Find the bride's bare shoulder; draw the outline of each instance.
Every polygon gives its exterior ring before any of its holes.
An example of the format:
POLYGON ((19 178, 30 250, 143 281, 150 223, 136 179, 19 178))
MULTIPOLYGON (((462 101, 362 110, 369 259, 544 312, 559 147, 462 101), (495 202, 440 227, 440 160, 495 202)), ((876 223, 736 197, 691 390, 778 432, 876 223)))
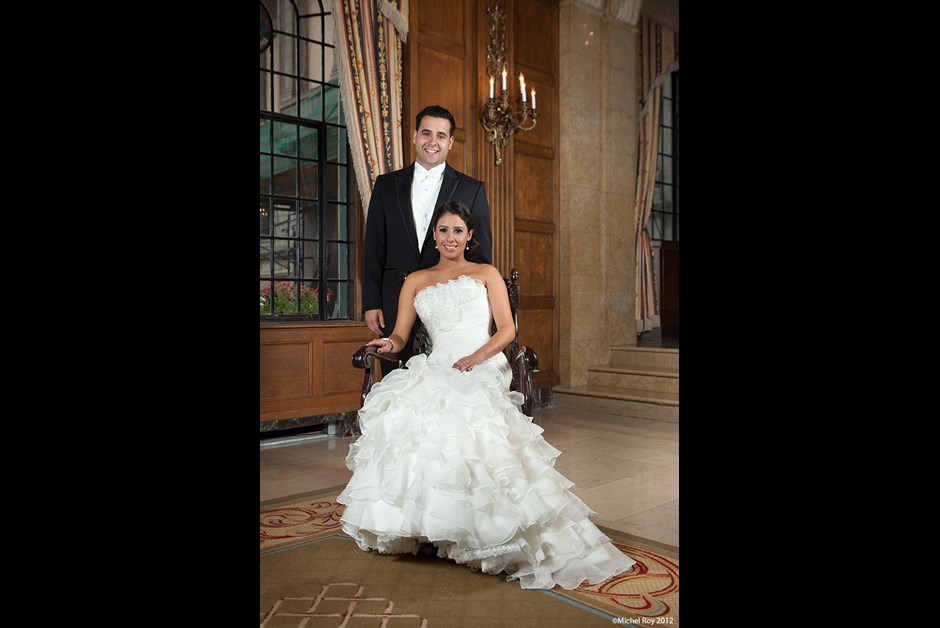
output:
POLYGON ((502 281, 503 277, 498 268, 497 268, 491 264, 478 264, 474 270, 474 274, 481 279, 485 279, 487 284, 491 281, 502 281))
POLYGON ((490 264, 480 263, 475 266, 470 274, 473 277, 482 281, 488 285, 493 281, 502 282, 503 280, 501 275, 496 267, 490 264))
POLYGON ((404 279, 404 285, 412 289, 419 288, 429 281, 428 275, 429 275, 427 270, 422 269, 410 272, 404 279))
POLYGON ((405 278, 405 285, 407 285, 417 293, 423 289, 440 282, 439 272, 436 272, 432 269, 420 269, 412 272, 405 278))

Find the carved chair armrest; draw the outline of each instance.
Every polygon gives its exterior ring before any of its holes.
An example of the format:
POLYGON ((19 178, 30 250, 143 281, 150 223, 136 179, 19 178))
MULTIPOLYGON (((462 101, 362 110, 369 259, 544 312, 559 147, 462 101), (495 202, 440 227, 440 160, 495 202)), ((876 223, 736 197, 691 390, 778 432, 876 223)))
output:
POLYGON ((355 368, 364 369, 364 376, 360 401, 360 407, 364 402, 374 383, 374 377, 376 364, 375 359, 396 363, 400 369, 404 363, 403 357, 401 353, 378 353, 376 346, 370 345, 366 345, 359 348, 352 357, 352 364, 355 368))
POLYGON ((527 365, 527 369, 535 373, 539 372, 538 357, 535 350, 526 346, 522 346, 521 351, 523 354, 527 365))
POLYGON ((538 364, 538 356, 534 350, 525 346, 520 346, 520 359, 525 366, 521 369, 522 380, 520 388, 525 397, 521 410, 526 416, 533 416, 533 412, 535 407, 535 401, 534 397, 535 389, 532 379, 532 374, 539 371, 538 364))
POLYGON ((509 389, 521 393, 524 399, 521 409, 524 414, 531 416, 534 409, 534 387, 532 381, 532 373, 538 372, 538 358, 536 352, 531 348, 519 345, 515 341, 506 348, 505 353, 512 369, 512 381, 509 389))
POLYGON ((376 358, 385 361, 398 363, 399 367, 403 366, 403 360, 401 352, 378 353, 376 345, 366 345, 359 348, 352 357, 352 363, 355 368, 366 369, 370 369, 374 367, 374 361, 376 358))
POLYGON ((524 366, 525 370, 536 373, 539 372, 538 361, 538 356, 534 349, 526 346, 515 346, 510 345, 504 352, 510 364, 517 363, 521 366, 524 366))

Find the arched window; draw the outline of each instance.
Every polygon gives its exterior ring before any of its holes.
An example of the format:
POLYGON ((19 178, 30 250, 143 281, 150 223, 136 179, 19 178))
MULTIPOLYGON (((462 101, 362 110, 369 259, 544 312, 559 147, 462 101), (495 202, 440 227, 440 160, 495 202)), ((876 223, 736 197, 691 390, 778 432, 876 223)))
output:
POLYGON ((262 320, 330 320, 351 318, 351 279, 354 275, 355 218, 352 174, 338 80, 336 75, 333 16, 322 0, 261 0, 260 121, 260 312, 262 320))

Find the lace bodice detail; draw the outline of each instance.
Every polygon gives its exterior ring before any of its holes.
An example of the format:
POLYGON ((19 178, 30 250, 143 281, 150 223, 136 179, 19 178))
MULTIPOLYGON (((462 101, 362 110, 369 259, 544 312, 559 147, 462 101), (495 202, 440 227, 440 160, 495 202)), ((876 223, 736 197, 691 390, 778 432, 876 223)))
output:
POLYGON ((462 357, 474 351, 487 342, 490 336, 490 329, 492 316, 486 286, 482 281, 461 274, 458 278, 424 288, 415 296, 414 303, 418 315, 427 329, 432 345, 431 358, 444 360, 462 357))

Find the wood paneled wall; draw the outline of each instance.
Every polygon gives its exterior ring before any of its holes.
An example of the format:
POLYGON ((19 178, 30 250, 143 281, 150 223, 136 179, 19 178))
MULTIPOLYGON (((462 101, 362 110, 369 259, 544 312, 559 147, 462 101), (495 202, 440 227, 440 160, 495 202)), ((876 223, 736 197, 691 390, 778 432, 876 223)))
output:
POLYGON ((364 371, 353 368, 351 359, 356 350, 374 337, 364 323, 287 323, 283 324, 262 324, 260 335, 261 380, 260 385, 260 421, 268 421, 358 410, 364 371))
POLYGON ((474 75, 474 35, 476 27, 473 8, 476 3, 472 0, 411 0, 410 6, 408 43, 403 53, 403 142, 406 155, 413 161, 415 157, 412 135, 415 128, 414 116, 425 106, 435 104, 445 107, 453 114, 456 124, 454 144, 446 160, 452 167, 475 177, 475 138, 479 133, 477 120, 479 111, 475 96, 474 75))
POLYGON ((413 161, 415 152, 411 143, 415 113, 428 104, 440 104, 452 112, 456 120, 455 142, 447 161, 454 167, 485 182, 491 213, 491 223, 494 239, 494 263, 507 277, 512 267, 519 268, 522 295, 519 315, 520 341, 538 351, 540 371, 534 379, 537 386, 558 384, 559 311, 560 293, 558 254, 559 195, 558 168, 559 127, 557 107, 558 96, 559 0, 498 0, 507 15, 506 43, 510 77, 506 80, 514 102, 518 95, 518 73, 524 73, 528 90, 536 89, 539 120, 530 132, 516 131, 503 153, 503 163, 496 167, 493 146, 484 140, 480 124, 480 109, 488 96, 489 84, 485 63, 490 19, 485 11, 495 0, 410 0, 409 37, 404 54, 403 74, 403 125, 407 153, 413 161))
POLYGON ((536 385, 553 385, 559 382, 557 363, 560 328, 559 306, 560 288, 558 256, 559 242, 556 231, 559 208, 558 148, 559 128, 557 112, 559 33, 558 2, 543 0, 514 0, 509 41, 513 57, 513 77, 524 73, 527 87, 536 91, 538 116, 537 126, 530 131, 514 133, 510 155, 512 167, 513 264, 526 274, 520 277, 522 295, 519 314, 520 342, 535 349, 539 353, 540 372, 535 379, 536 385))

